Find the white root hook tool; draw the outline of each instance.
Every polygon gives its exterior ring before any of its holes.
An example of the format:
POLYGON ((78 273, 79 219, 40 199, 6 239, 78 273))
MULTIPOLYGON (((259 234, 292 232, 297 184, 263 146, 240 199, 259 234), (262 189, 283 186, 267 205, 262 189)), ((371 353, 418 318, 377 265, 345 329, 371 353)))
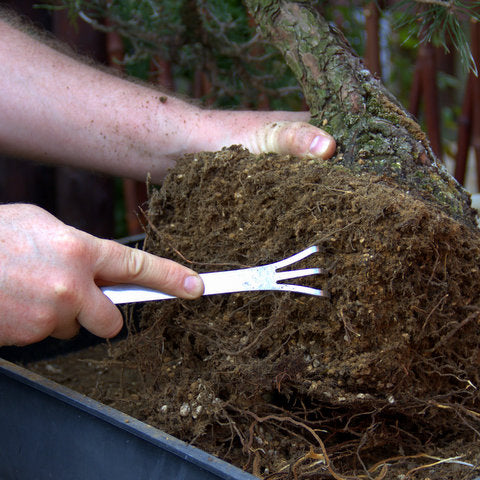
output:
MULTIPOLYGON (((277 283, 278 281, 325 273, 322 268, 310 268, 277 272, 277 270, 295 263, 319 251, 317 246, 312 246, 283 260, 274 263, 261 266, 241 269, 199 274, 204 283, 204 295, 209 295, 251 291, 280 290, 324 297, 328 297, 327 293, 323 290, 305 286, 277 283)), ((114 304, 118 304, 172 299, 176 297, 155 290, 134 285, 120 284, 118 285, 102 287, 103 292, 114 304)))

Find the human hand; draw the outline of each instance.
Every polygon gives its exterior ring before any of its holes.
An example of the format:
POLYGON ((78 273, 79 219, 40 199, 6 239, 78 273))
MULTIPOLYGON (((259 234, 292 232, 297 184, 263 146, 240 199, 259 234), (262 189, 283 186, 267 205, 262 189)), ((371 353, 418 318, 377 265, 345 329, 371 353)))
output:
POLYGON ((116 335, 122 327, 122 317, 120 312, 101 291, 97 284, 114 283, 133 283, 157 289, 182 298, 196 298, 203 293, 203 282, 195 272, 172 261, 151 255, 142 251, 129 248, 109 240, 102 240, 66 225, 45 211, 32 205, 11 204, 0 206, 0 306, 0 345, 24 345, 39 341, 50 335, 57 338, 70 338, 78 332, 80 324, 96 335, 108 338, 116 335))
POLYGON ((242 145, 255 154, 264 153, 278 153, 327 159, 331 157, 335 151, 336 145, 334 138, 326 132, 307 123, 310 118, 309 112, 261 111, 236 111, 204 110, 197 113, 198 122, 191 122, 195 125, 190 134, 188 150, 192 152, 203 150, 212 151, 219 150, 223 147, 238 144, 242 145))
POLYGON ((203 151, 216 151, 232 145, 242 145, 257 154, 271 152, 328 159, 335 152, 335 142, 329 134, 307 123, 310 117, 308 112, 206 110, 149 87, 117 77, 78 61, 38 41, 0 20, 0 86, 0 126, 1 150, 10 155, 94 170, 144 181, 149 173, 154 182, 161 182, 168 171, 182 154, 203 151))

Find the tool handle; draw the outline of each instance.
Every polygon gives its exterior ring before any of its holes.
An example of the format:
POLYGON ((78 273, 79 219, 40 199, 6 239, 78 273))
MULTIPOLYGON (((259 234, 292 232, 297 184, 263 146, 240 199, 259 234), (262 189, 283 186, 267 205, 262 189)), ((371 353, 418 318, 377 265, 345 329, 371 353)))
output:
MULTIPOLYGON (((268 275, 264 267, 253 267, 244 269, 218 272, 204 273, 200 274, 205 286, 203 295, 209 295, 266 289, 272 288, 264 282, 268 275)), ((136 285, 124 284, 101 287, 102 292, 115 304, 119 304, 141 302, 172 299, 177 297, 156 290, 136 285)))
POLYGON ((175 297, 156 290, 136 285, 121 284, 119 285, 101 287, 102 292, 115 304, 120 304, 141 302, 170 299, 175 298, 175 297))

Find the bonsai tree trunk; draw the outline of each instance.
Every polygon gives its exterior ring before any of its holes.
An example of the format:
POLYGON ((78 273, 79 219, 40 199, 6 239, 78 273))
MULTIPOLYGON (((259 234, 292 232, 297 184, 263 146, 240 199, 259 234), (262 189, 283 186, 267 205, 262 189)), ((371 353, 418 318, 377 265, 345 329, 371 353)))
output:
POLYGON ((378 79, 373 76, 350 47, 342 34, 328 23, 307 1, 269 0, 246 0, 247 7, 269 41, 279 49, 301 85, 312 116, 312 123, 330 132, 337 139, 338 155, 334 161, 356 172, 367 171, 393 180, 414 195, 436 203, 447 213, 473 227, 475 222, 469 196, 457 182, 439 165, 426 136, 417 123, 378 79))

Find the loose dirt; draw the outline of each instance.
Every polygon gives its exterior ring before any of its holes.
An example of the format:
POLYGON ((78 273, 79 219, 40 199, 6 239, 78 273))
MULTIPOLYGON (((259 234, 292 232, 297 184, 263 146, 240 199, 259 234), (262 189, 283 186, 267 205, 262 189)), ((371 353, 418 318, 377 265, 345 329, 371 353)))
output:
POLYGON ((105 403, 110 404, 265 479, 381 478, 470 479, 478 478, 480 421, 480 233, 447 216, 433 204, 402 189, 387 179, 369 174, 354 175, 333 163, 276 155, 254 156, 236 147, 213 154, 195 154, 181 159, 160 188, 152 190, 148 211, 146 250, 171 258, 202 272, 246 267, 274 262, 314 244, 320 246, 320 252, 300 265, 326 268, 325 275, 304 278, 303 283, 329 291, 329 299, 276 291, 204 297, 196 301, 172 300, 148 304, 143 310, 141 322, 129 321, 130 336, 101 352, 85 352, 77 363, 89 373, 72 374, 73 368, 50 363, 57 372, 45 373, 105 403))

